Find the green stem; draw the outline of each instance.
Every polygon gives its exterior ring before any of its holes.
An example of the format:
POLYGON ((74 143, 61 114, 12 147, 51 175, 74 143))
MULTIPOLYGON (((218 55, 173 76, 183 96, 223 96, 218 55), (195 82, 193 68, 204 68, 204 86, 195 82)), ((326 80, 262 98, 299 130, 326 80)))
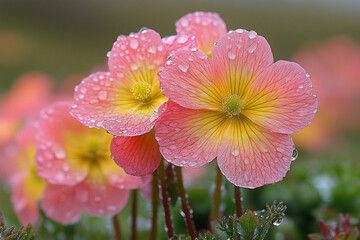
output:
POLYGON ((136 240, 137 228, 137 222, 136 224, 137 216, 137 195, 138 190, 137 189, 133 189, 135 190, 132 190, 132 225, 131 236, 131 240, 136 240))
POLYGON ((180 167, 176 166, 175 167, 175 171, 177 179, 177 183, 180 197, 181 197, 182 209, 184 213, 185 216, 184 216, 189 235, 190 235, 191 239, 194 240, 196 239, 196 232, 194 224, 192 217, 192 211, 188 203, 187 196, 183 183, 182 172, 180 167))
POLYGON ((216 164, 216 171, 215 186, 213 194, 213 198, 212 207, 211 211, 210 222, 215 220, 219 218, 221 199, 222 178, 222 174, 218 166, 216 164))
POLYGON ((120 222, 117 217, 117 215, 114 215, 112 219, 115 236, 115 239, 118 240, 122 240, 122 237, 120 227, 120 222))
POLYGON ((236 213, 238 217, 242 216, 243 214, 243 208, 242 203, 243 197, 242 199, 241 191, 240 187, 238 187, 234 185, 234 194, 236 209, 236 213))
POLYGON ((157 231, 158 213, 159 194, 157 175, 157 169, 154 173, 153 171, 152 190, 152 226, 150 236, 150 240, 156 240, 157 238, 157 231))
POLYGON ((167 183, 166 185, 165 175, 164 164, 163 159, 162 159, 159 166, 159 175, 161 186, 162 200, 164 211, 165 221, 168 237, 168 239, 172 238, 174 234, 171 217, 169 203, 169 197, 167 189, 167 183))

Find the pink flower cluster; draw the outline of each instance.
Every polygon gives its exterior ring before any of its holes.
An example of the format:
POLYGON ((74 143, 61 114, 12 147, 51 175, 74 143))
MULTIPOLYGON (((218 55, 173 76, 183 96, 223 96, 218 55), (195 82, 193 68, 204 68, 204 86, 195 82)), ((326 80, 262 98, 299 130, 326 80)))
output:
POLYGON ((150 174, 157 169, 162 157, 170 163, 187 168, 198 168, 216 159, 221 171, 230 182, 241 187, 254 188, 281 180, 290 168, 294 147, 292 139, 289 135, 302 129, 310 123, 317 109, 317 99, 312 93, 312 83, 305 70, 296 63, 284 61, 275 62, 268 42, 254 31, 239 29, 227 32, 225 22, 215 13, 195 12, 182 17, 176 24, 177 35, 163 38, 154 30, 144 29, 126 36, 119 36, 108 55, 109 72, 97 72, 84 79, 75 89, 74 102, 58 101, 43 109, 37 119, 22 130, 17 139, 16 169, 25 169, 19 176, 11 178, 15 208, 23 224, 35 221, 38 215, 37 201, 41 200, 41 206, 49 217, 64 224, 73 223, 79 219, 83 209, 94 216, 115 215, 126 205, 129 190, 142 187, 151 180, 150 174))
POLYGON ((90 127, 105 129, 114 136, 111 145, 111 153, 115 162, 131 175, 142 176, 152 173, 158 166, 162 155, 168 162, 178 166, 194 168, 200 167, 212 161, 216 158, 221 171, 229 181, 238 186, 249 188, 254 188, 281 180, 289 169, 294 149, 292 138, 288 135, 300 130, 309 124, 314 117, 317 107, 316 97, 312 93, 312 83, 305 70, 296 63, 281 61, 274 63, 269 43, 254 31, 239 29, 227 33, 226 25, 217 14, 200 12, 196 12, 182 17, 176 24, 177 35, 161 39, 158 33, 150 29, 143 29, 136 33, 119 37, 108 54, 109 72, 97 72, 84 79, 75 89, 75 102, 70 113, 82 123, 90 127))

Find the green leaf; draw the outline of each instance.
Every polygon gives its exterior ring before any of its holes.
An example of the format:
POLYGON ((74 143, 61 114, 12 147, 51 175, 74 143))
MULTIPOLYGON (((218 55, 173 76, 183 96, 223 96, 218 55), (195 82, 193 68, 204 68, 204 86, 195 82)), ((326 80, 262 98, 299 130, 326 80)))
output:
POLYGON ((251 210, 248 210, 246 213, 239 218, 239 222, 241 227, 242 233, 242 238, 247 239, 254 239, 255 233, 255 231, 259 223, 259 220, 251 210))

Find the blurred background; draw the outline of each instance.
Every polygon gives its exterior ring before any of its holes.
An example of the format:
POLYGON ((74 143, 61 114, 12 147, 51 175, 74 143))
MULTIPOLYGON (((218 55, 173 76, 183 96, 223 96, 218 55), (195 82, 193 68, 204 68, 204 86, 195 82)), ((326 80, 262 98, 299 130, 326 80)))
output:
MULTIPOLYGON (((175 34, 175 22, 185 14, 196 11, 218 12, 230 29, 242 28, 255 31, 267 39, 272 49, 276 61, 281 59, 299 62, 312 76, 315 92, 319 99, 319 108, 313 124, 294 136, 299 156, 282 182, 257 189, 244 191, 245 206, 252 209, 260 209, 274 200, 284 201, 288 208, 286 218, 282 225, 273 230, 271 234, 271 239, 305 239, 308 233, 320 231, 318 224, 319 219, 333 221, 339 213, 350 213, 352 223, 359 225, 360 211, 360 168, 359 161, 360 151, 359 120, 360 71, 360 0, 223 0, 181 0, 141 0, 127 1, 105 0, 65 0, 59 1, 37 0, 0 0, 0 107, 6 108, 5 98, 13 85, 23 74, 30 72, 39 72, 45 74, 56 82, 56 91, 71 94, 73 87, 89 74, 99 69, 106 69, 107 54, 119 34, 127 35, 144 27, 152 28, 164 36, 175 34)), ((205 226, 211 203, 209 184, 213 181, 212 174, 215 166, 210 165, 206 178, 188 185, 191 204, 194 206, 195 217, 199 228, 205 226)), ((59 234, 51 235, 58 239, 73 239, 69 236, 79 235, 96 230, 98 235, 103 233, 97 229, 88 226, 99 226, 98 220, 106 226, 108 219, 99 220, 85 216, 79 224, 88 229, 76 232, 74 227, 60 227, 59 234)), ((18 224, 10 200, 10 190, 4 185, 0 193, 0 209, 10 224, 18 224)), ((223 211, 228 214, 234 211, 230 185, 226 183, 223 211)), ((46 225, 50 235, 58 230, 58 225, 50 221, 46 225)), ((125 209, 122 219, 128 221, 125 209)), ((104 228, 103 237, 110 233, 104 228)), ((148 223, 144 219, 144 232, 148 223)), ((4 131, 4 127, 0 126, 0 131, 4 131)))

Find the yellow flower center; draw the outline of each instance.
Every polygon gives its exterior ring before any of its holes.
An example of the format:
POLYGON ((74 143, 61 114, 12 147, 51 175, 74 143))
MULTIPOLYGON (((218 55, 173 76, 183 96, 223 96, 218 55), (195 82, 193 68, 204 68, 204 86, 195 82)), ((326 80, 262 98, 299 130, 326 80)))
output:
POLYGON ((141 82, 137 82, 135 83, 130 91, 131 91, 134 98, 141 101, 142 102, 146 103, 150 101, 151 101, 151 92, 152 86, 148 82, 142 81, 141 82))
POLYGON ((234 94, 233 95, 229 95, 227 96, 222 104, 222 107, 223 111, 227 113, 229 117, 240 115, 241 111, 245 108, 244 107, 242 104, 242 100, 239 95, 234 94))

